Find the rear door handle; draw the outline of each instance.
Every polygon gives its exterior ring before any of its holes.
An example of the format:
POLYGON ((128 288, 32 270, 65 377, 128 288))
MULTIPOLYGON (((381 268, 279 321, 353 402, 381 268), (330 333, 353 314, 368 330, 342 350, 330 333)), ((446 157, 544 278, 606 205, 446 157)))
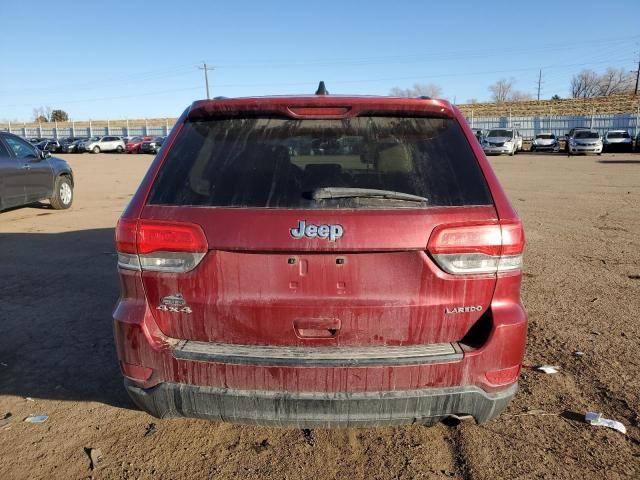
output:
POLYGON ((28 164, 23 164, 21 168, 23 169, 30 170, 31 168, 32 167, 28 164))

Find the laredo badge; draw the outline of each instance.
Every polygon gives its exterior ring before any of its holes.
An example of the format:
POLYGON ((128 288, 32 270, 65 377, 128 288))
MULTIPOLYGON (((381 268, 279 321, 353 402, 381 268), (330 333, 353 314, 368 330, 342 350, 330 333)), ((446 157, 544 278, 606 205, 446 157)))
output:
POLYGON ((161 305, 157 306, 157 310, 174 313, 179 313, 192 314, 192 309, 187 305, 181 293, 176 293, 176 294, 168 296, 161 298, 161 305))

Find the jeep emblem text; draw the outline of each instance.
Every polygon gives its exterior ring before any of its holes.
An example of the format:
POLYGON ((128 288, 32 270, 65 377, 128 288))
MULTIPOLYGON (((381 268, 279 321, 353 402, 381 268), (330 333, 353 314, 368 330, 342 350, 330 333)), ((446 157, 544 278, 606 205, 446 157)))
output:
POLYGON ((319 225, 309 224, 307 225, 305 220, 299 220, 298 228, 291 228, 290 231, 291 236, 295 239, 302 239, 303 237, 312 238, 318 237, 324 239, 329 239, 329 241, 335 241, 343 236, 344 230, 342 226, 338 224, 325 224, 319 225))

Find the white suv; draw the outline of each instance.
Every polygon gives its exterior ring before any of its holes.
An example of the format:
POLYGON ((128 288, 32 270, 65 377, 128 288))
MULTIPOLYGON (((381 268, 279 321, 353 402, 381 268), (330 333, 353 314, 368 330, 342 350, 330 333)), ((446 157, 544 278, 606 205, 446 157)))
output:
POLYGON ((108 152, 116 152, 121 153, 125 151, 125 144, 121 137, 113 136, 104 136, 102 137, 95 137, 88 141, 84 142, 80 145, 80 150, 88 151, 93 153, 108 152))
POLYGON ((513 155, 522 149, 523 139, 518 130, 511 128, 500 128, 496 129, 491 129, 484 138, 482 142, 482 146, 485 154, 506 154, 513 155))

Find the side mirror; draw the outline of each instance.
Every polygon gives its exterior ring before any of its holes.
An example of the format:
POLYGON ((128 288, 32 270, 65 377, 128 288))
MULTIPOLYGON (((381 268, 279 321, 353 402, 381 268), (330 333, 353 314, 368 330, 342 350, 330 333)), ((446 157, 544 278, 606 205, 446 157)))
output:
POLYGON ((51 157, 51 155, 50 151, 46 150, 42 151, 40 151, 40 159, 45 159, 51 157))

